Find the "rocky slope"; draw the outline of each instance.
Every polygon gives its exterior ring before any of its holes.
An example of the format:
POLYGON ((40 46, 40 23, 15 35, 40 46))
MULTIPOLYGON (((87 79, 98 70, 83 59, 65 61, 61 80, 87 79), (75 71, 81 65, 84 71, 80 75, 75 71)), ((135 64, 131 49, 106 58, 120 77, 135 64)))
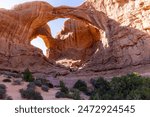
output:
MULTIPOLYGON (((148 65, 150 62, 150 49, 149 45, 150 41, 150 2, 147 0, 139 0, 135 1, 131 0, 115 0, 111 1, 101 0, 88 0, 79 7, 70 7, 66 6, 54 7, 47 3, 43 2, 30 2, 22 4, 15 6, 12 10, 0 9, 0 41, 1 39, 0 48, 0 68, 3 70, 10 70, 23 71, 26 67, 30 68, 34 72, 40 72, 49 74, 57 72, 62 72, 63 75, 69 74, 70 70, 65 67, 61 67, 55 64, 56 61, 62 65, 64 61, 68 64, 64 66, 75 68, 81 68, 75 73, 80 73, 89 72, 88 77, 95 72, 99 72, 120 69, 142 65, 148 65), (71 18, 64 23, 64 28, 56 37, 52 37, 51 33, 50 28, 47 24, 48 21, 53 20, 59 18, 71 18), (31 40, 35 38, 36 36, 40 36, 44 41, 47 48, 47 58, 42 54, 41 50, 30 45, 31 40), (71 61, 67 63, 67 60, 71 61)), ((131 69, 126 69, 126 72, 130 72, 131 69)), ((133 67, 132 71, 136 71, 133 67)))

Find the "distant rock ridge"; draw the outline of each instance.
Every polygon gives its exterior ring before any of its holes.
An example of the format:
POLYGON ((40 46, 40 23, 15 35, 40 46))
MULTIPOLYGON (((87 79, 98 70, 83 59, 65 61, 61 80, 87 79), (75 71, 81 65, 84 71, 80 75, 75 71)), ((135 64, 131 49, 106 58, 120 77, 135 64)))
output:
MULTIPOLYGON (((50 73, 53 71, 59 71, 68 70, 65 66, 61 67, 55 64, 55 61, 62 61, 67 63, 66 59, 74 61, 68 63, 67 67, 79 67, 83 69, 80 71, 105 71, 109 70, 120 69, 130 66, 134 66, 146 64, 150 64, 150 6, 150 2, 146 0, 139 0, 135 1, 131 0, 115 0, 111 1, 101 0, 88 0, 81 5, 77 7, 73 7, 65 6, 55 7, 45 2, 29 2, 21 4, 16 6, 10 10, 0 9, 0 41, 1 39, 0 48, 0 69, 13 70, 21 71, 28 67, 33 71, 36 71, 46 73, 50 73), (58 18, 70 18, 65 22, 63 30, 55 37, 52 37, 50 27, 46 24, 50 21, 58 18), (43 55, 41 50, 32 46, 30 42, 39 35, 44 41, 47 48, 47 58, 43 55)), ((58 62, 61 64, 63 62, 58 62)))

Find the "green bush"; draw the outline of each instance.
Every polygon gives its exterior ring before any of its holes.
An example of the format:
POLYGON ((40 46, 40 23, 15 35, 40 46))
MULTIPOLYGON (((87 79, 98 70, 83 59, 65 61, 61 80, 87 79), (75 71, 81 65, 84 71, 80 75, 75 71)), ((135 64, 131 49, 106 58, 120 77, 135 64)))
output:
POLYGON ((70 98, 76 100, 81 100, 80 93, 81 92, 77 89, 75 89, 71 90, 71 91, 67 96, 67 98, 70 98))
POLYGON ((75 89, 71 91, 66 87, 63 81, 60 81, 60 91, 56 93, 55 97, 58 98, 70 98, 76 100, 80 100, 81 99, 80 95, 80 91, 77 89, 75 89))
POLYGON ((57 98, 66 98, 67 96, 64 92, 60 92, 60 91, 56 93, 55 96, 57 98))
POLYGON ((90 97, 90 100, 111 100, 112 98, 112 96, 110 92, 108 91, 102 94, 101 91, 102 90, 96 89, 95 88, 90 97))
POLYGON ((98 100, 109 99, 111 98, 110 89, 111 89, 110 86, 110 82, 109 82, 103 78, 102 77, 95 79, 96 80, 92 79, 91 80, 91 84, 93 85, 94 89, 91 94, 91 95, 90 99, 94 100, 98 100))
POLYGON ((73 95, 72 99, 77 100, 81 100, 80 93, 80 91, 79 90, 75 90, 73 93, 73 95))
POLYGON ((0 99, 5 99, 6 97, 6 86, 4 84, 0 84, 0 99))
POLYGON ((0 84, 0 89, 6 89, 6 86, 4 84, 0 84))
POLYGON ((33 76, 32 75, 32 74, 29 69, 26 69, 23 73, 23 80, 25 80, 27 82, 33 82, 34 80, 33 76))
POLYGON ((43 98, 39 92, 37 92, 34 90, 30 88, 25 89, 27 90, 21 89, 20 88, 21 97, 29 100, 43 100, 43 98))
POLYGON ((149 100, 150 98, 150 78, 146 78, 142 77, 136 73, 132 73, 125 76, 119 77, 115 77, 109 82, 101 78, 100 78, 96 80, 92 80, 92 82, 91 82, 94 88, 90 97, 90 99, 97 100, 128 100, 126 99, 134 100, 136 99, 141 100, 139 99, 145 100, 149 100))
POLYGON ((126 99, 127 97, 130 93, 132 91, 142 87, 144 85, 143 82, 143 78, 140 76, 136 74, 132 73, 133 74, 125 75, 127 76, 117 77, 113 78, 110 84, 111 86, 111 91, 114 96, 113 98, 116 99, 126 99))
POLYGON ((12 97, 8 96, 6 93, 6 86, 4 84, 0 84, 0 99, 5 100, 12 100, 12 97))
POLYGON ((34 80, 34 82, 37 86, 41 87, 43 85, 50 87, 48 88, 53 88, 54 87, 52 83, 50 82, 51 81, 45 78, 38 78, 34 80))
POLYGON ((65 85, 63 81, 60 81, 60 89, 61 87, 60 91, 65 93, 66 94, 70 93, 69 92, 69 90, 65 85))
POLYGON ((6 95, 6 90, 5 89, 1 89, 0 87, 0 99, 5 99, 6 95))
POLYGON ((73 88, 77 89, 86 93, 88 91, 86 82, 81 80, 79 80, 74 84, 73 88))
POLYGON ((136 90, 132 90, 129 94, 129 96, 128 94, 126 99, 131 100, 150 100, 150 88, 142 88, 144 87, 137 89, 136 90))
POLYGON ((99 90, 99 93, 104 94, 106 92, 110 90, 110 84, 107 80, 103 80, 105 79, 101 77, 95 80, 91 80, 91 82, 93 86, 96 90, 99 90))

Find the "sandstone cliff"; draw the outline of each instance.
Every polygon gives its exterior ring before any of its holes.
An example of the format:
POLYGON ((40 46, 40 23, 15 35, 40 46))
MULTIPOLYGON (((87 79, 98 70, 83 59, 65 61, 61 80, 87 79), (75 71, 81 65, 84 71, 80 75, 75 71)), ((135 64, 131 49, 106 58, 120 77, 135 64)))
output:
POLYGON ((45 2, 30 2, 22 4, 15 6, 12 10, 0 9, 0 41, 1 39, 0 48, 0 68, 10 70, 22 70, 28 67, 33 71, 38 71, 48 73, 55 71, 64 70, 65 68, 61 68, 56 65, 51 61, 66 60, 73 60, 78 62, 73 65, 71 61, 69 67, 82 67, 81 73, 83 71, 94 71, 98 72, 117 69, 121 69, 125 68, 129 66, 135 66, 142 65, 150 63, 150 49, 149 45, 150 41, 150 2, 147 0, 139 0, 135 1, 131 0, 114 0, 110 1, 102 0, 88 0, 79 7, 70 7, 66 6, 54 7, 49 4, 45 2), (52 37, 49 25, 47 25, 48 21, 53 20, 59 18, 71 18, 65 22, 63 30, 55 37, 52 37), (47 48, 47 58, 42 54, 41 50, 30 45, 31 40, 38 36, 40 36, 44 41, 47 48))
POLYGON ((112 1, 98 0, 88 0, 85 4, 85 6, 93 8, 99 11, 103 11, 109 18, 108 24, 109 30, 109 37, 111 38, 103 38, 101 43, 100 41, 99 46, 99 47, 96 53, 95 53, 86 67, 93 70, 99 71, 113 69, 123 68, 129 66, 135 66, 143 64, 149 64, 150 56, 149 46, 150 40, 150 3, 146 0, 139 0, 135 1, 131 0, 116 0, 112 1), (107 40, 108 42, 108 47, 104 48, 103 40, 107 40))
POLYGON ((84 21, 73 20, 75 19, 70 19, 66 21, 64 25, 64 29, 58 34, 55 40, 54 46, 49 48, 48 53, 50 55, 46 55, 50 58, 48 59, 55 59, 55 60, 59 59, 59 60, 64 58, 78 60, 84 60, 91 57, 87 55, 89 54, 90 55, 94 52, 96 48, 94 50, 92 49, 95 44, 100 40, 100 34, 99 30, 92 26, 83 22, 84 21), (55 50, 55 54, 54 52, 55 50), (57 55, 56 53, 57 51, 57 55))
MULTIPOLYGON (((0 35, 1 43, 0 47, 1 47, 0 51, 1 57, 0 56, 1 62, 3 64, 0 65, 1 69, 23 69, 27 67, 31 67, 31 69, 41 69, 45 71, 43 68, 51 69, 51 60, 46 58, 44 56, 40 50, 30 45, 31 40, 37 36, 41 36, 44 41, 47 48, 52 50, 57 51, 56 49, 61 50, 63 45, 67 47, 64 48, 69 48, 73 45, 76 45, 76 44, 72 43, 69 47, 66 46, 66 42, 65 40, 65 44, 61 42, 60 46, 58 40, 54 40, 50 33, 50 29, 47 24, 48 21, 53 20, 59 18, 63 18, 67 17, 80 20, 80 21, 84 21, 83 25, 87 26, 89 25, 93 25, 89 28, 93 28, 93 32, 89 31, 92 33, 96 33, 94 31, 101 29, 103 30, 107 30, 106 24, 107 18, 102 12, 95 12, 99 15, 93 14, 95 13, 90 14, 92 10, 84 9, 83 9, 79 7, 76 8, 65 6, 56 7, 56 8, 45 2, 39 2, 35 1, 37 2, 29 2, 18 5, 16 5, 13 9, 9 10, 4 9, 0 9, 0 17, 1 15, 0 21, 1 25, 0 26, 0 35), (101 16, 105 16, 101 19, 105 19, 103 24, 99 24, 95 21, 92 21, 92 17, 98 18, 103 17, 101 16)), ((77 41, 77 46, 79 46, 80 47, 76 49, 83 48, 87 48, 92 45, 88 42, 82 45, 80 45, 77 41)), ((76 36, 80 33, 77 34, 73 35, 76 36)), ((92 37, 93 34, 89 36, 92 37)), ((73 48, 76 47, 76 46, 73 46, 73 48)), ((89 40, 93 40, 92 38, 89 40)), ((81 22, 79 25, 82 24, 81 22)), ((74 31, 76 30, 71 30, 74 31)), ((78 40, 79 42, 79 37, 78 40)))
POLYGON ((77 8, 80 9, 86 9, 91 10, 91 13, 94 13, 92 21, 93 21, 93 24, 99 24, 104 23, 106 28, 100 28, 104 30, 102 30, 96 25, 99 30, 96 30, 96 28, 90 25, 87 27, 80 24, 80 30, 79 28, 79 24, 73 22, 82 22, 80 21, 72 20, 66 21, 70 23, 65 23, 64 30, 59 34, 57 38, 60 42, 56 44, 60 49, 59 60, 62 56, 69 59, 76 57, 76 59, 82 60, 87 63, 83 65, 83 69, 90 71, 104 71, 124 68, 130 66, 134 66, 146 64, 149 64, 150 56, 149 49, 150 49, 149 45, 150 33, 150 2, 142 0, 135 1, 129 0, 130 1, 124 0, 109 1, 103 0, 87 0, 84 4, 77 8), (105 13, 102 17, 98 18, 99 15, 98 12, 103 12, 105 13), (98 40, 91 42, 91 39, 98 40), (107 20, 104 20, 103 17, 107 18, 107 20), (89 44, 94 45, 88 47, 89 44), (78 49, 80 50, 80 54, 78 53, 78 49), (92 29, 93 32, 88 32, 92 29), (70 50, 70 46, 72 49, 74 50, 70 50))

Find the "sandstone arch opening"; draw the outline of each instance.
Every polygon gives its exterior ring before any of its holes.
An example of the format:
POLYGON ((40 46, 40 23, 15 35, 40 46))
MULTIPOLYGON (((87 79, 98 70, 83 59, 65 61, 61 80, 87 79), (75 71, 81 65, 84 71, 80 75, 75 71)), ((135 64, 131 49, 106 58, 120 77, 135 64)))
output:
MULTIPOLYGON (((31 2, 25 3, 15 6, 12 10, 8 11, 6 10, 2 10, 2 18, 9 19, 0 21, 5 24, 9 24, 10 23, 10 25, 5 25, 4 30, 0 31, 3 34, 7 33, 5 35, 1 35, 1 37, 7 40, 9 39, 16 43, 12 43, 14 50, 17 43, 20 46, 24 45, 23 46, 27 52, 32 48, 30 44, 31 40, 39 36, 44 40, 45 44, 49 51, 49 59, 50 61, 52 57, 56 60, 58 60, 68 58, 75 60, 86 60, 87 56, 91 56, 92 55, 88 53, 93 53, 93 47, 97 40, 98 39, 100 39, 99 33, 98 29, 101 29, 105 31, 106 23, 107 19, 103 13, 96 12, 92 13, 91 10, 85 9, 86 8, 74 7, 62 6, 58 7, 54 7, 51 5, 47 3, 38 1, 34 2, 31 2), (54 40, 52 36, 51 35, 50 30, 48 25, 47 22, 60 18, 73 18, 68 20, 65 24, 64 28, 60 33, 54 40), (10 19, 6 16, 10 15, 10 19), (14 22, 10 22, 13 19, 14 22), (13 26, 14 30, 11 30, 13 26), (13 33, 8 33, 11 31, 13 33), (95 19, 99 19, 100 20, 95 20, 95 19), (4 14, 3 12, 5 12, 5 16, 4 14)), ((36 51, 32 50, 30 55, 33 59, 35 57, 36 51)), ((40 61, 45 61, 45 57, 41 56, 40 55, 39 60, 40 61)), ((17 56, 20 51, 15 51, 15 53, 17 56)), ((35 59, 32 60, 34 61, 39 61, 35 59)), ((28 61, 24 63, 30 63, 28 61)), ((47 61, 43 63, 48 63, 48 61, 47 61)))
POLYGON ((42 50, 44 55, 47 56, 47 52, 46 52, 50 45, 54 45, 52 44, 56 36, 62 29, 64 25, 64 22, 69 18, 61 18, 59 19, 53 20, 49 22, 48 23, 48 24, 41 27, 37 29, 33 35, 33 37, 31 39, 30 44, 42 50))
POLYGON ((43 53, 46 57, 46 52, 47 48, 45 44, 45 43, 42 38, 38 37, 34 39, 29 43, 32 45, 35 47, 36 47, 42 50, 43 53))
POLYGON ((48 23, 49 27, 50 26, 52 36, 53 36, 54 39, 60 31, 61 33, 62 28, 63 29, 65 21, 69 19, 67 18, 60 18, 58 19, 53 20, 49 22, 48 23))
POLYGON ((96 51, 96 43, 99 41, 100 37, 100 33, 98 29, 87 23, 83 21, 75 19, 64 19, 64 26, 61 31, 60 31, 56 37, 53 36, 52 43, 51 42, 50 47, 47 51, 47 57, 56 61, 56 63, 63 65, 67 67, 79 67, 83 64, 82 63, 86 62, 89 57, 96 51))

